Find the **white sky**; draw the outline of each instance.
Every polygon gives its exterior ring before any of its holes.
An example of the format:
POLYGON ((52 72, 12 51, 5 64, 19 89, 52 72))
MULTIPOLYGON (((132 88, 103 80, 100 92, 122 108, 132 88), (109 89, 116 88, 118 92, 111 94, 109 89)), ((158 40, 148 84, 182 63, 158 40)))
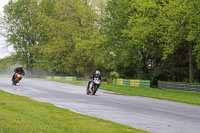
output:
POLYGON ((3 6, 7 4, 9 0, 0 0, 0 11, 2 15, 3 10, 3 6))
MULTIPOLYGON (((12 46, 6 47, 4 46, 6 46, 5 39, 4 37, 0 36, 0 58, 3 58, 10 55, 13 50, 12 46)), ((3 15, 3 7, 10 1, 8 0, 0 0, 0 17, 4 16, 3 15)))

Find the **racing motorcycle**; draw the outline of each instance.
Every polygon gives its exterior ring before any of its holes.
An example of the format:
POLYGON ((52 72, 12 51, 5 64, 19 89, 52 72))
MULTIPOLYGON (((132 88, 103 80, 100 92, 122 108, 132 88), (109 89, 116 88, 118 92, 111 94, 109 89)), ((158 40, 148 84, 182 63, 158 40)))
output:
POLYGON ((94 80, 90 83, 88 88, 87 88, 86 92, 89 96, 89 94, 95 95, 95 93, 96 93, 98 89, 101 84, 101 80, 98 79, 100 78, 94 78, 94 80))
POLYGON ((20 83, 18 82, 22 79, 22 75, 20 73, 16 73, 14 78, 12 82, 13 85, 16 85, 18 83, 20 83))

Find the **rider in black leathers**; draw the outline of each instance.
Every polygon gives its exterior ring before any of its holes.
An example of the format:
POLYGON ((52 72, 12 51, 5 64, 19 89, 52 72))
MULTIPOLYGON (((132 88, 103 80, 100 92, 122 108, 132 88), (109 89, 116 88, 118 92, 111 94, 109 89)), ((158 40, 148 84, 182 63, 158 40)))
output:
MULTIPOLYGON (((16 75, 16 73, 22 74, 24 77, 25 73, 23 69, 23 66, 21 64, 20 66, 14 69, 14 74, 12 78, 12 82, 13 81, 16 75)), ((20 80, 21 80, 21 79, 20 78, 20 80)))
MULTIPOLYGON (((96 71, 94 75, 91 76, 89 81, 88 84, 87 88, 89 89, 89 86, 92 81, 93 83, 94 78, 99 78, 100 81, 102 78, 100 74, 100 71, 96 71)), ((98 87, 99 89, 99 86, 98 87)))

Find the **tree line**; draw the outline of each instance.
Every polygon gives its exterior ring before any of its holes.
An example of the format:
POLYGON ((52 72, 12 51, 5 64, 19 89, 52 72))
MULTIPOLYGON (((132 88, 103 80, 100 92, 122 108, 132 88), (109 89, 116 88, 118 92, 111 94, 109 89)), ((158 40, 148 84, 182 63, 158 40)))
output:
POLYGON ((147 79, 151 80, 153 84, 156 84, 157 80, 199 82, 200 78, 200 41, 199 37, 200 33, 200 2, 188 0, 86 0, 10 0, 8 4, 4 8, 4 21, 7 23, 6 28, 7 32, 6 36, 9 43, 13 45, 16 52, 11 58, 19 64, 23 64, 30 73, 35 71, 47 74, 58 75, 74 75, 80 77, 87 77, 96 70, 100 70, 105 77, 109 78, 111 73, 116 73, 122 78, 143 79, 147 79))

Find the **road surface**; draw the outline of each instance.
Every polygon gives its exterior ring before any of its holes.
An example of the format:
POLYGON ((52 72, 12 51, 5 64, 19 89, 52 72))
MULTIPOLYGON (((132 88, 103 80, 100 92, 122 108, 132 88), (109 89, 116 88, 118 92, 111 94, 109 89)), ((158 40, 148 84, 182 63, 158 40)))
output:
POLYGON ((65 108, 76 112, 112 121, 129 126, 151 132, 156 133, 200 133, 200 106, 198 106, 180 103, 168 101, 134 96, 130 96, 116 95, 111 92, 100 90, 99 89, 96 96, 88 95, 85 94, 85 87, 78 86, 55 82, 50 81, 34 80, 24 78, 19 85, 15 86, 11 85, 10 78, 0 78, 0 89, 11 93, 29 97, 33 99, 45 102, 51 103, 59 107, 65 108))

